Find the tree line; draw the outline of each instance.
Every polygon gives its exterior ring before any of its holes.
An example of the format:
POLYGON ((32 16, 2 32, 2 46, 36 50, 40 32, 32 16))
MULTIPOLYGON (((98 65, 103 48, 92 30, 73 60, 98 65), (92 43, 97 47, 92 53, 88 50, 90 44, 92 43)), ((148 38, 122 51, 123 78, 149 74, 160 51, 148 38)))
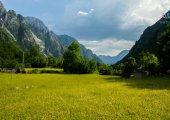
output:
MULTIPOLYGON (((102 63, 97 63, 93 60, 87 60, 83 59, 83 58, 80 51, 80 45, 75 41, 69 46, 68 47, 64 54, 63 58, 56 58, 48 56, 45 55, 41 53, 39 47, 35 45, 29 50, 23 52, 14 42, 8 41, 4 39, 10 39, 9 36, 1 31, 2 34, 0 34, 1 39, 0 48, 0 68, 15 68, 19 67, 38 68, 48 67, 59 68, 63 68, 65 73, 78 74, 83 74, 92 73, 96 71, 97 71, 102 75, 121 75, 128 78, 134 73, 134 71, 140 68, 141 69, 149 72, 149 75, 154 75, 160 73, 161 68, 167 68, 165 67, 169 65, 169 63, 161 61, 163 59, 158 59, 158 57, 154 54, 147 51, 143 51, 139 54, 134 57, 130 57, 123 63, 118 64, 110 66, 102 63)), ((167 45, 164 50, 169 50, 167 45)), ((164 57, 160 51, 160 55, 162 55, 162 58, 166 58, 164 57)), ((167 35, 163 35, 162 38, 163 38, 167 35)), ((169 58, 167 54, 167 58, 169 58)))

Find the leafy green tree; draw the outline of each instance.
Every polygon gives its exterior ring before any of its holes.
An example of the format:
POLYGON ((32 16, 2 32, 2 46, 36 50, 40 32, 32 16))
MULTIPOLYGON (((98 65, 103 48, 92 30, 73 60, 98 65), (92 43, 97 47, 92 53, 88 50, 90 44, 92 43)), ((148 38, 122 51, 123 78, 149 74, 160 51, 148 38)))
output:
POLYGON ((56 66, 55 64, 56 68, 63 68, 63 58, 60 58, 56 59, 56 66))
POLYGON ((31 67, 34 68, 41 68, 46 67, 48 63, 47 64, 47 59, 43 56, 36 56, 32 58, 31 61, 31 67))
POLYGON ((81 74, 92 73, 96 70, 97 66, 96 62, 93 60, 83 60, 82 55, 81 57, 80 47, 78 43, 79 42, 74 41, 68 48, 66 52, 65 51, 64 56, 63 67, 65 72, 68 73, 76 73, 81 74))
POLYGON ((31 64, 31 67, 36 68, 42 68, 47 66, 48 65, 48 61, 47 57, 46 57, 40 53, 39 46, 32 46, 32 47, 28 56, 26 57, 29 57, 25 59, 30 59, 26 61, 31 64))
POLYGON ((140 53, 138 59, 138 63, 139 67, 143 68, 144 70, 148 70, 149 71, 151 75, 157 73, 159 64, 159 60, 158 59, 154 54, 150 53, 147 51, 146 52, 144 51, 140 53))
POLYGON ((88 73, 92 73, 96 71, 97 67, 97 65, 96 61, 92 60, 88 60, 88 66, 89 68, 88 73))
POLYGON ((79 68, 80 68, 80 73, 83 74, 88 73, 92 73, 96 71, 97 67, 97 65, 95 61, 93 60, 82 60, 79 68))
POLYGON ((48 66, 55 68, 63 68, 63 58, 59 58, 49 57, 48 60, 48 66))
POLYGON ((4 30, 1 27, 0 30, 0 64, 1 62, 0 67, 3 68, 15 68, 16 64, 21 63, 22 56, 21 52, 22 53, 21 49, 18 47, 16 43, 13 39, 9 34, 9 33, 4 30))
POLYGON ((48 57, 48 66, 52 67, 52 65, 53 67, 55 63, 56 65, 56 58, 52 57, 48 57))
POLYGON ((80 68, 79 68, 81 65, 82 57, 80 51, 80 47, 79 45, 75 40, 68 48, 66 52, 65 51, 64 56, 63 67, 65 72, 68 73, 80 73, 80 68))
POLYGON ((121 76, 123 73, 124 68, 124 64, 123 63, 119 63, 121 64, 112 65, 113 70, 113 74, 116 75, 117 75, 121 76))
POLYGON ((123 76, 127 78, 131 78, 130 77, 134 71, 135 70, 136 62, 135 58, 131 57, 129 57, 126 61, 124 65, 126 65, 124 67, 123 76))
POLYGON ((110 75, 114 72, 113 71, 112 67, 109 66, 105 64, 100 64, 98 68, 99 74, 102 75, 110 75))

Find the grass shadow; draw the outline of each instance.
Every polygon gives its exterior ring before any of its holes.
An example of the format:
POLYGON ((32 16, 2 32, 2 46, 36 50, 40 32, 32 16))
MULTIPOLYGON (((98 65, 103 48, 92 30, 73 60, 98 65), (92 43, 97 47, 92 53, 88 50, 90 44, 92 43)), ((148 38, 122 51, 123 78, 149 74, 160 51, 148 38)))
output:
POLYGON ((107 80, 109 82, 114 82, 125 83, 124 86, 127 86, 132 88, 143 89, 151 89, 156 90, 154 89, 163 90, 170 90, 170 77, 153 77, 137 78, 132 78, 128 79, 122 78, 109 77, 104 79, 107 80))

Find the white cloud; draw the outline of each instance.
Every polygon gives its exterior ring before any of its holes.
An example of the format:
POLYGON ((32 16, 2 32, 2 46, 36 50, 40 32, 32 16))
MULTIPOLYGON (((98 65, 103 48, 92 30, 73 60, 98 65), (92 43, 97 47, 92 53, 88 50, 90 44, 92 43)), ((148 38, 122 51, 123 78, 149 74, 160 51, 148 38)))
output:
POLYGON ((94 9, 90 9, 90 11, 89 12, 79 11, 78 11, 77 15, 80 16, 86 16, 94 12, 94 9))
POLYGON ((89 13, 81 11, 80 10, 77 14, 77 15, 82 16, 87 16, 89 13))
POLYGON ((165 1, 159 0, 139 0, 138 4, 134 7, 128 9, 125 16, 122 17, 123 24, 122 22, 121 27, 123 29, 128 29, 134 27, 134 28, 138 26, 148 26, 153 24, 160 19, 163 13, 167 12, 170 8, 170 1, 168 0, 163 0, 165 1))
POLYGON ((94 10, 95 9, 90 9, 90 12, 88 13, 92 13, 94 10))
POLYGON ((106 39, 101 41, 93 40, 94 41, 80 40, 79 42, 84 45, 89 49, 90 49, 95 53, 99 55, 107 55, 114 56, 118 54, 123 50, 128 50, 132 48, 132 47, 135 43, 134 41, 124 40, 108 39, 106 39))

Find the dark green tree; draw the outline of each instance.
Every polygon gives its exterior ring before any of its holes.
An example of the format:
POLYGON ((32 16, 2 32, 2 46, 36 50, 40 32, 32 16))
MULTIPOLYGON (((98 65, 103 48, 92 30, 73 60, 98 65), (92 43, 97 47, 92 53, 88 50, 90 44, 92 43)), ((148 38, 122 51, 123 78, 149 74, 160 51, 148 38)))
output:
POLYGON ((82 58, 80 51, 80 47, 79 45, 75 40, 68 48, 66 52, 65 51, 64 56, 63 67, 65 72, 68 73, 80 73, 80 70, 82 58))
POLYGON ((9 33, 4 30, 5 29, 0 28, 0 64, 1 62, 0 67, 3 68, 15 68, 16 65, 20 63, 21 63, 22 59, 22 50, 18 47, 16 43, 13 39, 9 34, 9 33))
POLYGON ((93 60, 82 60, 79 68, 80 68, 80 72, 81 74, 92 73, 96 71, 97 67, 97 65, 95 61, 93 60))
POLYGON ((113 74, 116 75, 121 76, 123 73, 124 68, 124 64, 123 63, 119 63, 121 64, 112 65, 113 70, 113 74))
POLYGON ((30 49, 30 53, 28 57, 29 61, 28 61, 31 65, 32 68, 42 68, 47 66, 48 65, 48 61, 47 57, 41 54, 39 48, 39 46, 32 46, 31 51, 30 49))
POLYGON ((123 77, 124 76, 126 78, 130 78, 130 77, 134 71, 135 70, 136 62, 135 58, 131 57, 129 57, 126 61, 124 65, 123 77))
POLYGON ((81 55, 79 43, 75 41, 68 47, 68 48, 66 52, 65 51, 64 56, 63 67, 65 72, 68 73, 76 73, 81 74, 92 73, 96 70, 97 66, 95 61, 93 60, 84 60, 81 55))
POLYGON ((160 37, 158 42, 157 43, 158 47, 157 45, 157 55, 159 59, 160 64, 161 72, 166 73, 169 69, 170 71, 170 61, 169 63, 170 59, 170 54, 169 56, 170 52, 170 26, 168 23, 166 30, 160 37))
POLYGON ((99 74, 102 75, 110 75, 114 72, 113 71, 112 67, 109 66, 105 64, 100 64, 98 68, 99 74))
POLYGON ((140 53, 137 60, 138 66, 145 70, 147 70, 151 73, 149 74, 152 75, 158 73, 159 61, 157 57, 153 54, 148 52, 149 51, 144 51, 140 53))

